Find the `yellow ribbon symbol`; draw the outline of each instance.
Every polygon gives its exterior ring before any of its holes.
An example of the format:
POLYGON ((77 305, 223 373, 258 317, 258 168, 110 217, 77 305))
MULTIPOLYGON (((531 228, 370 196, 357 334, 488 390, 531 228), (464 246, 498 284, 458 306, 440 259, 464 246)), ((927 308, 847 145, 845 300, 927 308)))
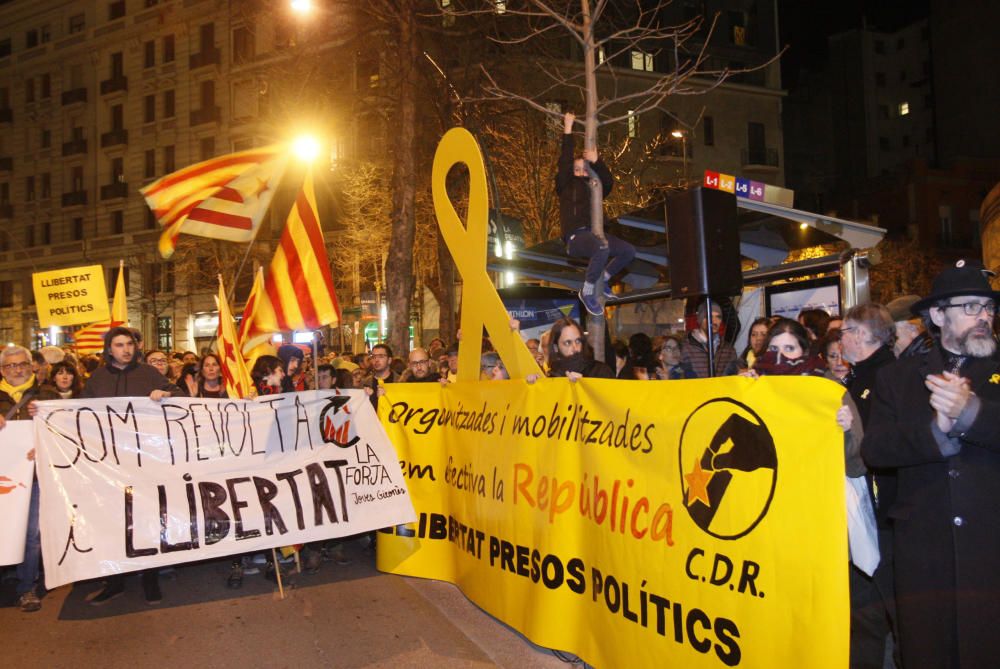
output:
POLYGON ((463 128, 453 128, 444 135, 437 148, 432 166, 432 193, 436 217, 445 240, 463 281, 461 308, 461 330, 464 336, 459 348, 458 381, 473 381, 479 378, 482 330, 484 326, 512 378, 523 378, 529 374, 541 374, 540 369, 518 333, 510 329, 510 318, 486 271, 488 220, 488 194, 485 169, 480 149, 473 135, 463 128), (465 164, 469 172, 468 225, 463 225, 447 193, 446 181, 450 169, 457 164, 465 164))
POLYGON ((1000 384, 1000 374, 994 374, 990 377, 989 382, 992 384, 1000 384))

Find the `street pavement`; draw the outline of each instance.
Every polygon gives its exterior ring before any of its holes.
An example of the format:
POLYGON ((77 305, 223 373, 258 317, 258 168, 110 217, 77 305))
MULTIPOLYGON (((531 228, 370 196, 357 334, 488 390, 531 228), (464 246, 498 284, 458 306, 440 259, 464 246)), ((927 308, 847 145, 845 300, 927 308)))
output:
MULTIPOLYGON (((558 656, 533 644, 468 601, 456 587, 446 583, 382 574, 374 569, 374 556, 357 542, 347 543, 350 566, 325 562, 317 574, 290 574, 282 601, 276 586, 261 575, 247 575, 240 590, 227 589, 225 582, 230 567, 227 560, 179 566, 175 571, 161 576, 163 602, 153 607, 145 603, 137 574, 126 578, 126 594, 98 608, 87 604, 86 597, 100 587, 99 582, 85 582, 59 588, 44 595, 42 611, 26 614, 11 605, 0 609, 0 637, 7 663, 19 667, 211 667, 248 669, 258 667, 411 668, 508 667, 513 669, 568 667, 558 656)), ((9 604, 12 593, 9 583, 4 585, 3 601, 9 604)))

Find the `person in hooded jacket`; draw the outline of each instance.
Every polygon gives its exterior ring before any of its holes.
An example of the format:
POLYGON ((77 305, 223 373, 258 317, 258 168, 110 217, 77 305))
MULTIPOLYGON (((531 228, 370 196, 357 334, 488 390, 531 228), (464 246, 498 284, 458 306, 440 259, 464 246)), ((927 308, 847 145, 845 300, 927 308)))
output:
MULTIPOLYGON (((146 397, 157 402, 181 393, 169 380, 155 368, 139 361, 139 351, 135 336, 130 328, 118 326, 110 329, 105 336, 103 355, 104 365, 96 369, 85 385, 81 398, 131 397, 146 397)), ((92 596, 89 601, 91 605, 100 606, 124 594, 124 576, 120 574, 108 577, 103 588, 92 596)), ((146 602, 152 605, 162 601, 157 569, 141 571, 143 588, 146 602)))

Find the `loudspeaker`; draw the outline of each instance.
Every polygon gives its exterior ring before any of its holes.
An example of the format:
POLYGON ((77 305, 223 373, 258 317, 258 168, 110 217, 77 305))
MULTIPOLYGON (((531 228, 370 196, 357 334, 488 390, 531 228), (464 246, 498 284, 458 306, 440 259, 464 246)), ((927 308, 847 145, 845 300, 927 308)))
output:
POLYGON ((733 296, 741 293, 743 284, 737 218, 736 196, 728 192, 698 187, 671 194, 667 198, 668 258, 672 298, 709 295, 733 296))

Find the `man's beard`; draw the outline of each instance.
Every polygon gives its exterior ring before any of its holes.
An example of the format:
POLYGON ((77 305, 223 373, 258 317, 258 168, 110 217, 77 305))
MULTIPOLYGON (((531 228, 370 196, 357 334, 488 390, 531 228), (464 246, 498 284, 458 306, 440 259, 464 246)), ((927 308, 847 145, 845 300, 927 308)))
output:
POLYGON ((962 355, 979 358, 983 358, 992 356, 996 349, 996 341, 989 327, 982 325, 977 325, 970 328, 960 335, 954 342, 958 350, 956 352, 962 355))

